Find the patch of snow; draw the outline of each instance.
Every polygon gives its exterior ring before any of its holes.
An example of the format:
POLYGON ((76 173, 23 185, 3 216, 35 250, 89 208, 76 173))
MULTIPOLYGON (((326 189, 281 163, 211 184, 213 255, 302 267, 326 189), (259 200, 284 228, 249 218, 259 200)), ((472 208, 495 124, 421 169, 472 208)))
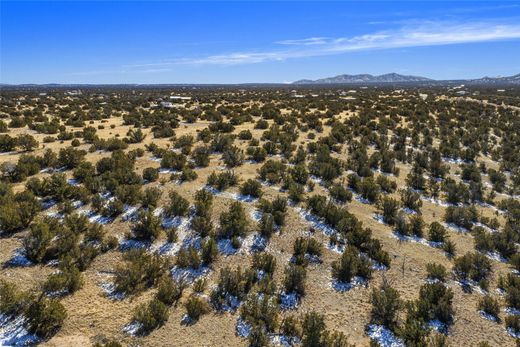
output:
POLYGON ((401 207, 401 212, 402 210, 405 214, 412 215, 416 215, 417 213, 418 212, 407 207, 403 207, 402 209, 401 207))
POLYGON ((12 258, 8 260, 5 264, 5 266, 10 267, 25 267, 33 265, 33 264, 26 256, 25 250, 23 248, 19 248, 17 249, 16 249, 12 258))
POLYGON ((440 333, 446 334, 448 331, 448 326, 444 323, 440 321, 435 319, 428 322, 428 326, 434 330, 440 333))
POLYGON ((107 296, 108 297, 113 300, 122 300, 125 298, 125 294, 120 292, 116 292, 116 288, 114 283, 113 280, 114 275, 109 273, 103 273, 99 272, 97 273, 98 277, 100 277, 104 279, 98 283, 99 285, 103 290, 107 296))
POLYGON ((333 279, 331 283, 331 287, 338 292, 344 292, 349 291, 354 288, 367 285, 367 281, 363 278, 358 276, 356 276, 349 282, 341 282, 335 279, 333 279))
POLYGON ((269 335, 269 339, 272 345, 276 346, 289 347, 301 344, 301 339, 298 337, 284 335, 280 334, 269 335))
POLYGON ((14 317, 10 317, 0 313, 0 346, 26 346, 33 345, 37 344, 39 339, 34 335, 30 334, 25 328, 26 318, 22 316, 14 317))
POLYGON ((478 311, 481 316, 485 319, 490 321, 497 322, 497 318, 496 317, 481 310, 479 311, 478 311))
POLYGON ((504 309, 505 312, 510 315, 520 315, 520 309, 517 309, 513 307, 508 307, 504 309))
POLYGON ((316 216, 312 214, 308 211, 300 207, 295 208, 295 209, 303 219, 309 223, 312 227, 321 231, 326 235, 330 236, 331 235, 336 233, 335 229, 329 226, 316 216))
POLYGON ((261 211, 257 209, 254 209, 250 211, 250 216, 253 221, 258 222, 260 221, 262 217, 262 213, 261 211))
POLYGON ((506 329, 509 334, 510 335, 514 338, 516 339, 520 339, 520 331, 514 331, 512 328, 508 328, 506 329))
POLYGON ((384 221, 384 219, 383 215, 375 213, 373 215, 373 219, 377 221, 378 223, 383 224, 387 224, 384 221))
POLYGON ((300 296, 296 293, 281 293, 279 298, 280 302, 280 308, 283 310, 292 310, 297 308, 300 300, 300 296))
POLYGON ((192 283, 198 278, 205 276, 211 271, 209 267, 202 266, 197 269, 187 268, 181 268, 175 265, 171 270, 171 274, 174 279, 179 280, 183 280, 188 283, 192 283))
POLYGON ((124 210, 124 212, 121 217, 123 221, 135 221, 137 217, 139 208, 136 206, 131 206, 125 205, 124 210))
POLYGON ((394 230, 393 235, 394 237, 401 241, 413 242, 418 243, 435 248, 441 248, 443 244, 444 243, 440 242, 429 241, 423 238, 420 238, 414 235, 409 236, 405 235, 402 234, 394 230))
POLYGON ((77 186, 81 183, 76 179, 69 179, 68 178, 67 182, 69 185, 76 186, 77 186))
POLYGON ((239 317, 237 320, 236 327, 236 334, 241 337, 243 338, 247 338, 251 332, 252 328, 249 324, 239 317))
POLYGON ((220 239, 217 244, 218 246, 219 252, 226 256, 232 255, 236 254, 239 250, 239 249, 233 247, 231 239, 220 239))
POLYGON ((486 255, 489 259, 497 261, 503 263, 507 264, 508 262, 508 260, 503 257, 500 253, 495 251, 496 252, 487 252, 486 255))
POLYGON ((448 228, 454 231, 461 233, 468 233, 469 231, 469 230, 463 227, 457 225, 453 223, 444 223, 446 222, 442 223, 448 228))
POLYGON ((142 324, 134 321, 135 322, 132 322, 123 327, 122 331, 132 336, 136 336, 139 331, 142 327, 142 324))
POLYGON ((404 342, 399 338, 389 329, 381 325, 375 325, 373 324, 368 326, 367 334, 371 339, 376 340, 381 347, 405 347, 404 342))
POLYGON ((123 240, 119 240, 119 249, 122 251, 127 251, 133 249, 146 249, 150 247, 150 242, 148 241, 144 241, 133 239, 121 239, 123 240))

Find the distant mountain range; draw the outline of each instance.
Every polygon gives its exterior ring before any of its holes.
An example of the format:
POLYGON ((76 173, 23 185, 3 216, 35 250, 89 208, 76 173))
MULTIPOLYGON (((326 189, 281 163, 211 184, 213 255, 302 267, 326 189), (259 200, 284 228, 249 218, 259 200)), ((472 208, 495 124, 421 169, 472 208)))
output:
POLYGON ((403 75, 395 73, 389 73, 377 76, 367 74, 349 75, 347 74, 314 80, 304 79, 293 82, 294 85, 309 85, 332 84, 360 84, 364 83, 369 84, 396 83, 426 83, 430 82, 436 84, 440 82, 462 82, 472 84, 520 84, 520 74, 508 77, 485 77, 478 79, 440 81, 419 76, 403 75))

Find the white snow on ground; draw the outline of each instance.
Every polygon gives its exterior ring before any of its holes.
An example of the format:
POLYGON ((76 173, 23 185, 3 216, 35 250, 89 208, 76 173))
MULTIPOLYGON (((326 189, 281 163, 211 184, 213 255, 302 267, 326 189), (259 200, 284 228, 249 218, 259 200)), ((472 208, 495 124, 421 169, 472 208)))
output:
POLYGON ((25 328, 24 325, 26 321, 25 317, 21 316, 15 317, 9 317, 0 313, 0 346, 27 346, 36 344, 38 342, 38 338, 34 335, 30 334, 25 328))
POLYGON ((448 326, 442 322, 438 320, 432 320, 428 322, 428 326, 434 330, 440 333, 446 334, 448 330, 448 326))
POLYGON ((355 200, 364 204, 371 204, 371 202, 367 199, 364 198, 359 195, 356 194, 355 196, 355 200))
POLYGON ((508 307, 503 310, 508 314, 513 315, 520 315, 520 310, 512 307, 508 307))
POLYGON ((241 301, 235 296, 228 294, 227 293, 223 304, 222 305, 222 311, 231 312, 231 313, 236 312, 236 311, 239 307, 241 305, 241 301))
POLYGON ((456 206, 455 205, 445 202, 440 199, 436 199, 431 197, 426 197, 422 195, 420 196, 421 200, 429 202, 443 207, 454 206, 456 206))
POLYGON ((340 254, 344 252, 345 248, 345 245, 337 244, 331 244, 330 242, 328 243, 327 244, 327 249, 331 250, 332 251, 340 254))
POLYGON ((142 324, 137 322, 131 322, 123 327, 122 331, 132 336, 136 336, 138 331, 139 331, 142 326, 142 324))
POLYGON ((250 216, 253 221, 258 222, 260 221, 262 217, 262 213, 261 211, 257 209, 254 209, 250 211, 250 216))
POLYGON ((464 289, 465 288, 471 292, 476 292, 480 294, 486 294, 487 292, 482 289, 477 283, 473 281, 468 279, 469 280, 460 280, 454 281, 464 289))
POLYGON ((211 186, 206 185, 202 188, 214 195, 220 197, 227 198, 242 202, 252 203, 258 201, 258 200, 259 199, 249 195, 243 195, 236 193, 224 191, 221 191, 211 186))
POLYGON ((98 282, 99 285, 110 299, 117 300, 123 300, 125 296, 124 293, 120 293, 115 291, 116 288, 113 279, 115 275, 111 273, 103 272, 99 272, 98 271, 97 276, 101 278, 101 282, 98 282))
POLYGON ((119 249, 122 251, 127 251, 133 249, 146 249, 150 247, 151 243, 148 241, 144 241, 133 239, 120 239, 119 242, 119 249))
POLYGON ((403 207, 402 209, 401 207, 401 212, 402 210, 405 214, 412 215, 416 215, 417 213, 418 212, 407 207, 403 207))
POLYGON ((26 256, 25 251, 23 248, 19 248, 17 249, 16 249, 12 258, 8 260, 5 264, 5 266, 12 267, 23 267, 30 266, 33 264, 26 256))
POLYGON ((77 186, 81 183, 76 179, 69 179, 68 178, 67 182, 69 185, 76 186, 77 186))
POLYGON ((114 219, 110 217, 106 217, 96 213, 90 210, 80 210, 79 213, 87 216, 90 222, 105 225, 111 223, 114 219))
POLYGON ((233 255, 235 254, 240 250, 233 247, 231 239, 222 239, 217 242, 218 248, 220 253, 226 256, 233 255))
POLYGON ((485 230, 490 233, 493 233, 497 231, 496 229, 491 228, 488 226, 482 223, 478 222, 475 222, 473 223, 474 227, 481 227, 485 230))
POLYGON ((42 200, 41 203, 42 209, 45 210, 50 208, 56 205, 57 203, 57 201, 52 199, 50 200, 42 200))
POLYGON ((186 268, 181 268, 175 265, 171 270, 171 274, 174 279, 179 280, 183 280, 188 283, 192 283, 198 278, 206 276, 210 271, 209 267, 202 266, 198 269, 186 268))
POLYGON ((295 209, 303 219, 307 221, 312 227, 319 230, 324 233, 324 234, 329 236, 336 233, 335 229, 329 226, 325 223, 319 218, 315 216, 308 211, 300 207, 295 208, 295 209))
POLYGON ((452 223, 447 223, 443 222, 444 226, 454 231, 461 233, 468 233, 469 231, 469 230, 463 227, 457 226, 456 224, 452 223))
POLYGON ((121 217, 123 221, 133 221, 137 218, 139 207, 135 206, 131 206, 125 205, 124 207, 124 211, 121 217))
POLYGON ((275 334, 273 335, 269 335, 269 339, 272 345, 276 346, 289 347, 302 344, 301 343, 301 339, 298 337, 290 336, 279 334, 275 334))
POLYGON ((373 215, 373 219, 377 221, 378 223, 383 224, 387 224, 384 221, 384 219, 383 215, 375 213, 373 215))
POLYGON ((299 303, 300 299, 299 295, 295 293, 284 293, 280 294, 280 308, 283 310, 292 310, 297 308, 299 303))
POLYGON ((345 292, 357 287, 364 286, 368 285, 366 279, 362 278, 358 276, 356 276, 349 282, 341 282, 334 279, 331 282, 331 287, 338 292, 345 292))
POLYGON ((253 234, 251 233, 243 240, 241 248, 241 252, 244 251, 251 253, 259 252, 264 250, 267 246, 268 240, 264 237, 258 234, 253 234))
POLYGON ((393 332, 384 326, 372 324, 368 326, 367 335, 372 339, 376 340, 381 347, 406 347, 402 340, 395 336, 393 332))
POLYGON ((321 186, 325 186, 325 182, 320 178, 316 176, 312 175, 310 175, 310 180, 315 183, 321 186))
POLYGON ((508 260, 506 259, 497 252, 496 251, 494 252, 487 252, 486 255, 489 259, 494 260, 498 262, 504 263, 507 264, 508 262, 508 260))
POLYGON ((411 236, 403 235, 395 231, 392 234, 394 237, 401 241, 415 242, 418 243, 435 248, 439 248, 442 247, 443 243, 441 242, 437 242, 429 241, 423 238, 420 238, 416 236, 411 236))
POLYGON ((243 338, 247 338, 251 332, 252 328, 251 326, 242 319, 240 317, 237 319, 236 328, 236 334, 241 337, 243 338))
POLYGON ((520 339, 520 331, 516 331, 516 333, 512 328, 508 328, 506 329, 509 334, 510 335, 516 339, 520 339))
POLYGON ((159 171, 160 174, 180 174, 181 172, 181 171, 173 169, 165 168, 160 168, 159 171))
POLYGON ((497 322, 497 318, 481 310, 479 311, 478 311, 481 316, 485 319, 490 321, 497 322))

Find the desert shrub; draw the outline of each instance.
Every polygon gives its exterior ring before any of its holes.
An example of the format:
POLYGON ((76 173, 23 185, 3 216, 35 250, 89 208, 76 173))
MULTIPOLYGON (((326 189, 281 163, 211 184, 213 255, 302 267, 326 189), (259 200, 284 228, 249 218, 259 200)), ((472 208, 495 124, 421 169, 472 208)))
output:
POLYGON ((147 182, 152 182, 156 181, 159 177, 159 170, 156 168, 148 167, 143 170, 143 174, 142 175, 144 180, 149 181, 147 182))
POLYGON ((123 293, 131 295, 139 292, 156 284, 159 279, 165 274, 169 267, 168 259, 164 259, 157 253, 150 254, 141 249, 132 249, 123 255, 124 264, 116 268, 114 283, 116 292, 123 293))
POLYGON ((49 293, 55 293, 59 295, 64 293, 71 294, 80 289, 83 285, 84 280, 82 275, 77 266, 73 264, 68 263, 64 266, 60 266, 60 272, 55 273, 51 274, 43 284, 43 288, 44 292, 49 293))
POLYGON ((209 154, 210 156, 210 149, 206 146, 198 146, 192 151, 191 155, 194 162, 196 166, 201 167, 206 167, 209 165, 210 161, 209 154))
POLYGON ((344 186, 337 184, 335 184, 330 187, 329 188, 329 192, 332 198, 342 203, 344 203, 348 202, 352 200, 352 192, 344 187, 344 186))
POLYGON ((172 151, 168 151, 163 154, 163 155, 161 159, 160 166, 163 168, 167 169, 171 169, 179 171, 181 171, 184 167, 186 165, 187 159, 185 155, 180 153, 176 153, 172 151))
POLYGON ((26 314, 28 321, 28 331, 44 339, 48 338, 55 334, 61 327, 67 315, 65 308, 58 300, 44 297, 40 297, 40 299, 32 303, 29 307, 26 314))
POLYGON ((27 292, 22 291, 14 284, 0 279, 0 314, 4 315, 8 317, 19 315, 25 311, 32 300, 31 295, 27 292))
POLYGON ((191 247, 181 248, 177 254, 176 265, 181 268, 187 268, 198 269, 201 265, 201 261, 200 256, 196 248, 189 246, 191 247))
POLYGON ((465 228, 469 230, 473 227, 473 223, 477 221, 477 211, 474 206, 466 207, 460 207, 448 206, 445 211, 444 220, 448 223, 452 223, 460 227, 465 228))
POLYGON ((313 238, 307 237, 298 237, 293 244, 293 256, 294 262, 298 265, 307 265, 309 257, 320 257, 322 254, 322 246, 320 242, 313 238))
POLYGON ((165 209, 165 215, 169 217, 186 216, 188 212, 189 208, 189 201, 184 198, 176 191, 171 191, 169 194, 170 201, 168 205, 165 209))
POLYGON ((382 192, 387 193, 389 194, 394 192, 397 188, 397 184, 395 181, 391 180, 387 177, 382 175, 380 175, 376 178, 376 182, 380 187, 382 192))
POLYGON ((243 130, 238 134, 238 138, 241 140, 251 140, 253 138, 250 130, 243 130))
POLYGON ((420 289, 419 294, 419 298, 417 301, 417 317, 424 322, 428 322, 432 320, 437 320, 449 326, 453 320, 453 310, 452 306, 453 294, 452 290, 448 288, 443 284, 439 282, 434 283, 425 283, 420 289))
POLYGON ((214 238, 211 237, 202 243, 201 250, 201 258, 202 262, 206 265, 210 265, 214 262, 218 255, 218 247, 217 243, 214 238))
POLYGON ((147 303, 143 303, 136 308, 133 318, 134 322, 139 323, 139 328, 137 332, 140 335, 148 334, 153 330, 163 325, 168 319, 168 307, 164 303, 154 297, 152 300, 147 303))
POLYGON ((260 147, 248 147, 246 151, 247 156, 248 154, 248 159, 258 163, 265 161, 265 160, 267 156, 267 152, 264 148, 260 147))
POLYGON ((269 276, 273 276, 276 268, 276 261, 275 257, 271 254, 264 252, 260 252, 262 253, 255 253, 253 256, 253 268, 269 276))
POLYGON ((378 207, 383 217, 384 222, 390 225, 394 225, 396 221, 399 208, 399 202, 395 199, 385 196, 380 199, 378 203, 378 207))
POLYGON ((451 239, 450 241, 449 239, 445 241, 442 247, 443 251, 446 252, 447 256, 451 258, 455 256, 456 254, 456 248, 455 244, 451 239))
POLYGON ((191 221, 190 226, 194 231, 202 237, 205 237, 209 235, 213 229, 213 223, 210 217, 211 216, 194 216, 191 221))
POLYGON ((170 276, 163 276, 158 283, 157 289, 156 298, 166 305, 170 306, 180 300, 185 289, 188 285, 182 280, 175 280, 170 276))
POLYGON ((119 185, 115 190, 115 195, 116 199, 120 201, 124 204, 130 205, 134 205, 138 204, 141 198, 142 194, 141 189, 141 185, 119 185))
POLYGON ((55 227, 57 223, 49 223, 51 220, 42 220, 31 225, 29 232, 23 240, 23 244, 26 256, 30 260, 34 262, 39 263, 49 258, 51 244, 56 232, 53 227, 55 227))
POLYGON ((278 319, 279 315, 279 306, 276 297, 267 295, 260 297, 255 293, 248 295, 247 299, 241 307, 240 310, 241 317, 251 326, 257 326, 269 333, 273 333, 277 328, 279 323, 278 319))
POLYGON ((142 196, 141 197, 141 203, 143 207, 152 209, 156 207, 157 207, 158 202, 161 197, 162 193, 161 189, 157 187, 147 187, 143 192, 142 196))
POLYGON ((358 187, 358 193, 365 199, 372 203, 376 202, 380 194, 380 187, 376 183, 371 177, 367 177, 362 180, 361 181, 358 187))
POLYGON ((384 279, 380 287, 373 289, 370 297, 370 301, 372 305, 371 316, 371 323, 381 325, 393 329, 397 323, 397 312, 401 309, 403 304, 397 291, 389 285, 389 283, 384 279))
POLYGON ((153 240, 158 238, 162 229, 161 221, 159 217, 155 216, 152 211, 140 211, 137 217, 136 221, 132 226, 132 236, 137 239, 144 240, 153 240))
POLYGON ((443 265, 435 263, 428 263, 426 266, 427 274, 427 278, 431 280, 436 280, 441 282, 445 282, 447 274, 446 268, 443 265))
POLYGON ((468 253, 464 255, 455 259, 454 262, 453 272, 457 280, 462 281, 471 280, 477 282, 479 282, 487 280, 492 270, 491 261, 485 256, 479 253, 468 253))
POLYGON ((228 211, 223 212, 220 216, 220 227, 218 233, 220 238, 230 239, 236 237, 243 237, 246 235, 249 223, 244 209, 240 202, 235 201, 231 203, 228 211))
POLYGON ((499 320, 500 305, 499 304, 498 300, 488 295, 486 295, 481 298, 480 299, 477 304, 477 309, 493 317, 497 320, 499 320))
POLYGON ((411 234, 416 236, 417 237, 421 238, 423 237, 423 233, 424 223, 423 218, 419 215, 413 215, 409 217, 409 230, 411 234))
POLYGON ((275 224, 273 215, 269 213, 263 213, 261 218, 258 224, 259 234, 268 239, 270 239, 270 238, 275 231, 275 224))
POLYGON ((210 308, 207 302, 200 297, 195 295, 191 295, 188 299, 185 304, 186 312, 187 315, 191 321, 197 321, 203 315, 209 312, 210 308))
POLYGON ((302 347, 312 347, 316 346, 333 347, 353 347, 353 345, 348 342, 348 338, 342 333, 335 331, 330 331, 326 329, 323 315, 319 314, 314 311, 312 311, 305 314, 302 320, 302 347))
POLYGON ((224 151, 222 155, 222 159, 227 167, 231 168, 236 167, 242 165, 243 162, 245 157, 243 151, 237 147, 235 146, 231 146, 231 147, 224 151))
POLYGON ((211 216, 212 206, 213 200, 213 196, 208 190, 204 189, 199 189, 195 194, 195 214, 198 216, 211 216))
POLYGON ((283 177, 287 170, 286 165, 279 161, 275 161, 270 159, 271 160, 266 161, 258 171, 259 177, 261 180, 269 182, 271 184, 275 184, 280 183, 283 177))
POLYGON ((287 199, 279 196, 274 199, 270 201, 269 200, 261 199, 258 204, 258 208, 265 214, 272 214, 275 224, 279 226, 283 226, 285 221, 285 217, 287 210, 287 199))
POLYGON ((207 184, 219 190, 224 190, 232 186, 236 186, 238 182, 238 178, 233 171, 225 171, 218 174, 214 172, 209 175, 207 180, 207 184))
POLYGON ((306 271, 304 267, 299 265, 289 265, 285 270, 285 276, 283 281, 285 293, 295 293, 300 296, 305 296, 305 287, 306 271))
POLYGON ((428 240, 434 242, 445 242, 448 236, 448 233, 446 229, 443 225, 438 222, 435 221, 430 224, 428 234, 428 240))
POLYGON ((233 270, 228 267, 226 267, 220 270, 219 277, 216 288, 215 287, 211 293, 211 301, 213 305, 217 310, 221 310, 223 306, 227 304, 230 297, 240 300, 250 291, 257 278, 256 271, 250 270, 243 271, 240 266, 233 270))
POLYGON ((261 184, 257 181, 252 179, 248 179, 248 180, 244 182, 240 188, 240 193, 243 195, 247 195, 251 196, 255 198, 259 198, 261 197, 263 193, 261 188, 261 184))
POLYGON ((355 276, 359 276, 366 279, 370 279, 372 274, 371 265, 368 259, 360 255, 358 249, 349 245, 342 254, 340 259, 333 262, 332 265, 332 274, 333 278, 340 282, 349 283, 355 276))
POLYGON ((422 205, 422 202, 420 198, 420 194, 410 189, 402 189, 404 190, 400 190, 401 201, 403 206, 408 208, 417 212, 420 212, 420 209, 422 205))

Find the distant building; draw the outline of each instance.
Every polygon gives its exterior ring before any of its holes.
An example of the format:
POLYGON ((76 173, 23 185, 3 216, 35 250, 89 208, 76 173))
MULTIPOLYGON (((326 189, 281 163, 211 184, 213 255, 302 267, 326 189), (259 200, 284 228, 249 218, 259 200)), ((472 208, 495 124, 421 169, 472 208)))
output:
POLYGON ((173 95, 169 97, 171 100, 182 101, 187 101, 191 100, 191 97, 185 96, 173 95))

